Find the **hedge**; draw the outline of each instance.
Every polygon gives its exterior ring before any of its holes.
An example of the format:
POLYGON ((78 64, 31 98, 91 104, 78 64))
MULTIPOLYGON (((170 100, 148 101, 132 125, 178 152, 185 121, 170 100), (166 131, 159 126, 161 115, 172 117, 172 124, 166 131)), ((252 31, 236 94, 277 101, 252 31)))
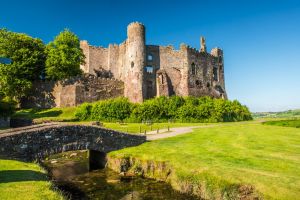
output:
POLYGON ((238 121, 253 120, 249 110, 246 106, 242 105, 236 100, 233 101, 221 99, 214 99, 210 97, 185 97, 173 96, 171 97, 160 97, 147 100, 142 103, 132 103, 126 98, 119 98, 100 101, 93 103, 85 103, 81 105, 76 109, 75 116, 80 120, 90 120, 113 121, 141 122, 146 120, 150 120, 154 122, 160 122, 167 121, 171 119, 176 121, 187 122, 227 122, 238 121))

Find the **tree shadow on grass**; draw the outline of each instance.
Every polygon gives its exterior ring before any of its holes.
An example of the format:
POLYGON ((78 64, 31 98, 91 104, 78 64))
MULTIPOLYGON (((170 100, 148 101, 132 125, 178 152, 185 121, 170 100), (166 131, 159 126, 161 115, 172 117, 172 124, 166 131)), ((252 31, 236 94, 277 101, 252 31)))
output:
POLYGON ((46 181, 47 179, 47 177, 43 173, 31 170, 2 170, 4 171, 0 171, 0 183, 18 182, 27 181, 46 181))
POLYGON ((60 115, 61 113, 62 115, 62 111, 60 110, 48 110, 50 111, 39 112, 35 112, 33 116, 35 118, 51 117, 56 117, 60 115))

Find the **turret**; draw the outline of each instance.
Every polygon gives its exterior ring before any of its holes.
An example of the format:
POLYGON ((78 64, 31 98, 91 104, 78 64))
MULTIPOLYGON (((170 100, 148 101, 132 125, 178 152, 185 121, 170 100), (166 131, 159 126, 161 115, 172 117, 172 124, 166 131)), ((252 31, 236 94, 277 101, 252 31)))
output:
POLYGON ((80 40, 80 48, 82 49, 83 53, 85 56, 85 63, 80 65, 80 67, 83 71, 85 73, 92 73, 90 72, 89 53, 89 45, 87 41, 86 40, 82 40, 81 42, 80 40))
POLYGON ((144 91, 145 91, 143 82, 144 74, 145 61, 146 57, 145 34, 145 28, 143 24, 135 22, 128 25, 127 30, 127 59, 128 59, 126 64, 127 72, 126 74, 127 76, 125 84, 125 95, 130 100, 134 102, 142 102, 145 96, 144 91))
POLYGON ((205 38, 201 36, 200 39, 200 52, 205 52, 206 54, 207 48, 206 50, 206 45, 205 38))
POLYGON ((224 67, 223 50, 221 49, 216 47, 211 50, 211 55, 212 55, 217 58, 217 64, 218 68, 216 72, 217 72, 217 76, 218 76, 216 80, 217 80, 218 84, 219 85, 221 86, 224 92, 224 94, 222 94, 222 98, 228 99, 227 98, 227 96, 225 88, 225 82, 224 71, 224 67))

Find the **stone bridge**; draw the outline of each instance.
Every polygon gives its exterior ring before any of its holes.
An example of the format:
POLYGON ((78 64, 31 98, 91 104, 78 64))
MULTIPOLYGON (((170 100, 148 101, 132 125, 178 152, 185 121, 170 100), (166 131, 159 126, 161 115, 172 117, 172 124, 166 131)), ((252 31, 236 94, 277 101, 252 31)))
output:
POLYGON ((90 162, 95 162, 95 159, 102 160, 108 152, 128 147, 140 145, 146 141, 146 137, 141 135, 136 135, 119 132, 95 126, 73 125, 50 123, 52 124, 45 124, 7 130, 0 132, 0 158, 27 160, 40 160, 50 155, 67 151, 80 150, 90 150, 90 162))

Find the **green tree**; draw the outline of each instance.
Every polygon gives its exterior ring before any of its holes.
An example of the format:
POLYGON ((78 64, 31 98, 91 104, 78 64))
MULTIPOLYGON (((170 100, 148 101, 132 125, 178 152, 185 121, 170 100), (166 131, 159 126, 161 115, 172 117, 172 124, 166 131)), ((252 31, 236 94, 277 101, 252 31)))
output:
POLYGON ((60 33, 54 40, 54 41, 49 43, 46 48, 47 57, 46 64, 46 78, 54 80, 60 80, 81 74, 82 72, 79 65, 84 63, 84 59, 85 57, 81 48, 80 47, 80 42, 78 37, 73 33, 66 29, 60 33))
POLYGON ((12 32, 5 29, 0 29, 0 56, 9 58, 12 60, 12 64, 0 64, 0 91, 3 95, 7 97, 18 101, 24 96, 25 96, 32 86, 32 81, 39 79, 40 75, 41 75, 44 68, 45 58, 44 50, 44 46, 43 42, 39 39, 33 38, 25 34, 12 32))

